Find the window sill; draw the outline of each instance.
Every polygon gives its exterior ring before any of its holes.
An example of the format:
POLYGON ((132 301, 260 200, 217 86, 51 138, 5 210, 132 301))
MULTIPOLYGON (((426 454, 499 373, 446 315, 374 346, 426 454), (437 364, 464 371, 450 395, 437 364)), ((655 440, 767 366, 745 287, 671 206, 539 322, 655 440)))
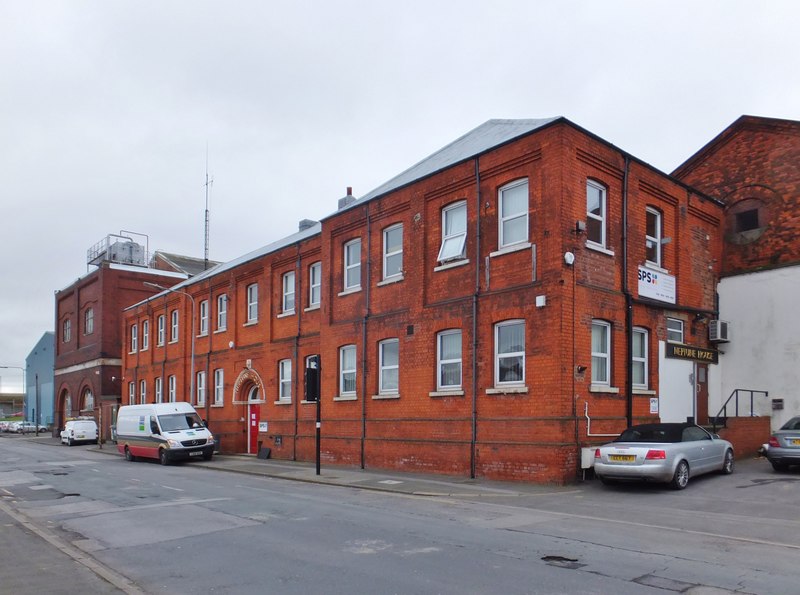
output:
POLYGON ((383 394, 373 395, 372 398, 374 400, 388 400, 399 399, 400 397, 399 393, 392 393, 390 394, 383 394))
POLYGON ((219 404, 215 403, 210 405, 211 408, 223 408, 224 406, 224 404, 219 404))
POLYGON ((381 281, 376 284, 379 287, 389 285, 400 282, 404 280, 404 276, 402 274, 397 276, 388 278, 381 281))
POLYGON ((149 347, 143 347, 140 351, 140 352, 144 352, 149 350, 149 347))
POLYGON ((646 260, 643 266, 648 269, 663 273, 664 274, 669 274, 668 270, 655 263, 646 260))
POLYGON ((208 332, 203 332, 205 333, 200 333, 196 335, 196 338, 208 337, 208 332))
POLYGON ((459 390, 442 390, 431 392, 429 393, 429 397, 461 397, 465 394, 463 390, 457 389, 459 390))
POLYGON ((436 272, 464 266, 469 264, 469 259, 461 259, 459 260, 451 261, 443 263, 437 266, 433 269, 435 273, 436 272))
POLYGON ((277 318, 284 318, 296 315, 294 310, 289 311, 282 312, 275 317, 277 318))
POLYGON ((319 401, 315 401, 301 400, 300 403, 303 404, 317 404, 318 402, 319 401))
POLYGON ((488 395, 519 394, 528 394, 528 386, 510 386, 508 387, 498 387, 486 389, 485 394, 488 395))
POLYGON ((273 402, 276 405, 291 405, 292 401, 290 400, 277 400, 273 402))
POLYGON ((243 324, 243 327, 247 327, 256 325, 258 324, 258 320, 256 319, 254 320, 248 321, 243 324))
POLYGON ((655 396, 657 393, 657 391, 643 388, 633 388, 632 393, 633 394, 638 395, 642 395, 655 396))
POLYGON ((130 351, 129 350, 128 355, 133 355, 139 352, 137 351, 130 351))
POLYGON ((172 339, 167 343, 170 344, 177 344, 179 342, 178 339, 172 339))
POLYGON ((339 293, 338 294, 339 298, 340 297, 360 292, 361 290, 361 286, 360 286, 355 287, 346 289, 339 293))
POLYGON ((599 393, 618 394, 620 391, 620 389, 616 387, 613 387, 606 385, 591 384, 589 388, 589 392, 599 393))
POLYGON ((214 332, 214 334, 218 334, 227 331, 227 327, 223 327, 216 329, 214 332))
POLYGON ((336 402, 341 401, 356 401, 357 399, 357 395, 344 395, 342 396, 337 396, 332 399, 336 402))
POLYGON ((519 251, 528 249, 533 245, 529 242, 524 242, 500 248, 496 251, 490 253, 488 257, 492 258, 519 251))
POLYGON ((587 241, 585 245, 586 248, 612 257, 615 255, 614 251, 593 242, 587 241))
POLYGON ((320 304, 314 304, 304 309, 304 312, 309 312, 313 311, 321 309, 320 308, 320 304))

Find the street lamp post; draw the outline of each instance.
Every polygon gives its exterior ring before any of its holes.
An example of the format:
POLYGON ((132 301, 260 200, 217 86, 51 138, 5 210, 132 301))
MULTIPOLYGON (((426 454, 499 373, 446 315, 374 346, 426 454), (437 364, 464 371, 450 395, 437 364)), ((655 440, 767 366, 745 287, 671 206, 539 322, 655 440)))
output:
MULTIPOLYGON (((1 365, 0 369, 16 369, 22 371, 22 376, 23 404, 23 408, 25 412, 24 418, 25 416, 27 419, 27 395, 26 374, 26 370, 24 367, 16 366, 11 366, 1 365)), ((37 427, 36 429, 38 435, 38 420, 33 420, 37 427)))
POLYGON ((195 362, 196 315, 195 306, 195 300, 193 296, 184 291, 166 287, 150 282, 142 282, 146 285, 167 292, 183 294, 191 300, 192 308, 192 319, 190 331, 191 337, 190 388, 190 401, 194 406, 195 400, 194 394, 195 380, 195 374, 194 370, 195 362))

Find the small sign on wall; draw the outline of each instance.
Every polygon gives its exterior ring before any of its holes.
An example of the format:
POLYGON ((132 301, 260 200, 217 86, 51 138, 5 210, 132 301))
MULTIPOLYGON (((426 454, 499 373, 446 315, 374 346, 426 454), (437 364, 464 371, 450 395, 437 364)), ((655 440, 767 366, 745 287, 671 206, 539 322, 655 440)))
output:
POLYGON ((657 397, 653 397, 655 398, 650 398, 650 414, 657 415, 659 412, 659 398, 657 397))
POLYGON ((662 272, 639 266, 638 271, 638 292, 639 296, 653 299, 674 304, 676 303, 676 281, 675 277, 662 272))
POLYGON ((258 426, 258 431, 264 433, 268 432, 268 422, 266 421, 259 421, 258 426))

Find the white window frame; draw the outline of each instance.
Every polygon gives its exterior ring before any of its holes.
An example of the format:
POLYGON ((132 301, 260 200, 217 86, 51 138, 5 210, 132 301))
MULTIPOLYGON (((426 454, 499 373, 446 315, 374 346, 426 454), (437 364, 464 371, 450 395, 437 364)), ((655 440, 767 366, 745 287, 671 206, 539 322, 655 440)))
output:
POLYGON ((462 329, 451 329, 437 333, 437 390, 441 391, 454 390, 458 390, 462 388, 463 376, 463 363, 462 359, 463 355, 462 333, 462 329), (443 338, 457 335, 459 348, 458 358, 443 358, 443 338), (443 379, 445 366, 451 366, 454 364, 458 364, 458 382, 455 384, 444 384, 443 379))
POLYGON ((290 271, 282 274, 282 314, 293 314, 295 311, 295 271, 290 271))
POLYGON ((505 185, 498 190, 499 197, 498 198, 499 248, 502 249, 521 244, 527 243, 529 239, 529 188, 527 179, 521 179, 505 185), (508 213, 506 206, 506 197, 510 195, 511 191, 518 189, 521 185, 525 187, 525 205, 522 210, 508 213), (508 241, 506 237, 505 226, 509 223, 519 219, 524 219, 524 238, 508 241))
POLYGON ((202 300, 199 305, 199 321, 198 336, 204 336, 208 334, 209 312, 209 304, 208 300, 202 300))
POLYGON ((662 245, 663 227, 662 213, 657 209, 650 207, 646 207, 645 236, 645 247, 646 263, 653 265, 660 268, 662 264, 663 257, 662 252, 662 245), (655 236, 648 234, 648 220, 651 216, 655 218, 655 236), (649 253, 649 248, 655 248, 655 260, 651 260, 649 253))
POLYGON ((173 309, 170 314, 170 342, 177 342, 179 338, 179 313, 177 309, 173 309))
POLYGON ((62 328, 62 342, 67 343, 71 341, 71 319, 68 318, 63 321, 62 328))
POLYGON ((680 319, 670 317, 666 317, 666 330, 667 342, 672 343, 678 343, 683 344, 685 339, 684 328, 684 321, 680 319))
POLYGON ((149 320, 142 320, 141 345, 141 350, 145 351, 149 349, 149 320))
POLYGON ((138 324, 134 324, 130 326, 130 353, 136 353, 138 350, 138 324))
POLYGON ((279 361, 278 402, 292 402, 292 359, 284 359, 279 361))
POLYGON ((467 205, 466 201, 461 201, 447 206, 442 209, 442 239, 440 249, 437 258, 438 262, 447 262, 457 260, 461 260, 465 258, 465 253, 467 233, 467 205), (463 218, 463 231, 456 231, 448 233, 448 229, 453 227, 453 223, 457 222, 456 217, 463 218), (454 245, 456 248, 449 248, 454 245))
POLYGON ((166 316, 162 314, 158 316, 157 323, 157 346, 163 346, 165 341, 166 331, 166 316))
POLYGON ((154 395, 156 403, 163 403, 163 380, 161 376, 154 378, 154 395))
MULTIPOLYGON (((129 405, 133 405, 135 404, 136 392, 136 387, 135 382, 129 382, 129 405)), ((67 413, 69 414, 69 410, 67 413)))
POLYGON ((214 406, 222 406, 224 403, 224 369, 220 368, 214 370, 214 406))
POLYGON ((309 270, 309 307, 319 306, 321 302, 321 262, 317 262, 310 265, 309 270))
POLYGON ((649 346, 648 344, 649 334, 647 329, 640 327, 633 327, 633 335, 631 355, 633 375, 632 387, 636 389, 647 390, 649 386, 648 379, 648 352, 649 346), (636 382, 635 375, 636 369, 641 369, 643 382, 636 382), (637 339, 641 342, 642 352, 640 355, 636 355, 637 339))
POLYGON ((94 410, 94 398, 91 389, 87 388, 84 392, 83 399, 83 410, 92 411, 94 410))
POLYGON ((383 395, 388 394, 399 394, 399 385, 400 351, 398 338, 391 338, 379 342, 379 394, 383 395), (387 350, 391 347, 396 348, 396 363, 387 363, 387 350), (392 372, 396 372, 396 386, 391 386, 389 380, 392 372))
POLYGON ((395 279, 403 277, 403 224, 400 223, 389 226, 383 230, 383 280, 395 279), (389 245, 389 238, 392 233, 399 230, 400 235, 399 248, 390 249, 389 245), (399 265, 393 261, 399 256, 399 265))
POLYGON ((198 406, 204 406, 206 399, 206 371, 198 371, 196 375, 196 398, 198 406))
POLYGON ((496 323, 494 329, 494 379, 496 387, 517 386, 524 386, 526 374, 525 339, 526 326, 524 319, 515 319, 496 323), (511 326, 519 326, 522 325, 523 339, 523 347, 522 351, 510 351, 500 352, 500 336, 502 329, 511 326), (521 379, 501 381, 500 377, 501 365, 501 360, 521 358, 521 379))
POLYGON ((92 307, 87 308, 84 314, 84 334, 89 335, 93 333, 94 329, 94 311, 92 307))
POLYGON ((361 238, 356 238, 345 243, 343 247, 344 272, 343 287, 345 291, 356 290, 361 288, 361 238), (350 257, 351 253, 350 247, 358 247, 355 260, 351 261, 350 257), (351 279, 351 272, 354 276, 357 272, 357 279, 351 279))
POLYGON ((612 327, 610 322, 604 320, 592 319, 591 342, 591 385, 610 386, 611 380, 611 335, 612 327), (605 333, 605 340, 600 347, 602 350, 595 349, 595 331, 599 332, 602 328, 605 333))
POLYGON ((217 330, 221 331, 227 329, 227 312, 228 300, 226 294, 222 294, 217 297, 217 330))
POLYGON ((147 393, 146 380, 142 379, 140 382, 139 404, 146 404, 147 400, 147 393))
POLYGON ((176 397, 177 387, 176 376, 171 374, 168 378, 168 392, 167 396, 168 398, 168 402, 172 403, 176 402, 176 397))
POLYGON ((355 396, 357 391, 357 354, 355 344, 340 346, 339 353, 339 396, 355 396), (353 368, 345 368, 345 353, 352 352, 353 368), (345 390, 345 376, 352 375, 353 390, 345 390))
POLYGON ((592 180, 586 180, 586 205, 587 227, 587 243, 607 249, 607 188, 599 182, 592 180), (590 189, 599 192, 600 210, 599 214, 591 212, 589 208, 589 203, 590 189), (600 236, 599 241, 589 238, 590 220, 596 221, 600 227, 600 236))
POLYGON ((246 323, 253 323, 258 321, 258 283, 254 283, 247 286, 246 293, 247 300, 246 319, 246 323))

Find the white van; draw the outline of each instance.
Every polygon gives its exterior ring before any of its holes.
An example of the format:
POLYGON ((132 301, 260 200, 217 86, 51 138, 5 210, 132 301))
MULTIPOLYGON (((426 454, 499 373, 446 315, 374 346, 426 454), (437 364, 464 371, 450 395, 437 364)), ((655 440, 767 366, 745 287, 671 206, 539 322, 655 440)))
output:
POLYGON ((60 433, 61 443, 70 446, 79 442, 98 443, 98 429, 96 423, 93 419, 74 419, 66 422, 65 427, 60 433))
POLYGON ((188 460, 201 457, 205 460, 211 460, 214 449, 214 438, 192 405, 184 402, 123 406, 118 410, 116 425, 116 438, 118 451, 125 456, 128 461, 134 461, 138 457, 158 459, 163 466, 174 460, 188 460))

